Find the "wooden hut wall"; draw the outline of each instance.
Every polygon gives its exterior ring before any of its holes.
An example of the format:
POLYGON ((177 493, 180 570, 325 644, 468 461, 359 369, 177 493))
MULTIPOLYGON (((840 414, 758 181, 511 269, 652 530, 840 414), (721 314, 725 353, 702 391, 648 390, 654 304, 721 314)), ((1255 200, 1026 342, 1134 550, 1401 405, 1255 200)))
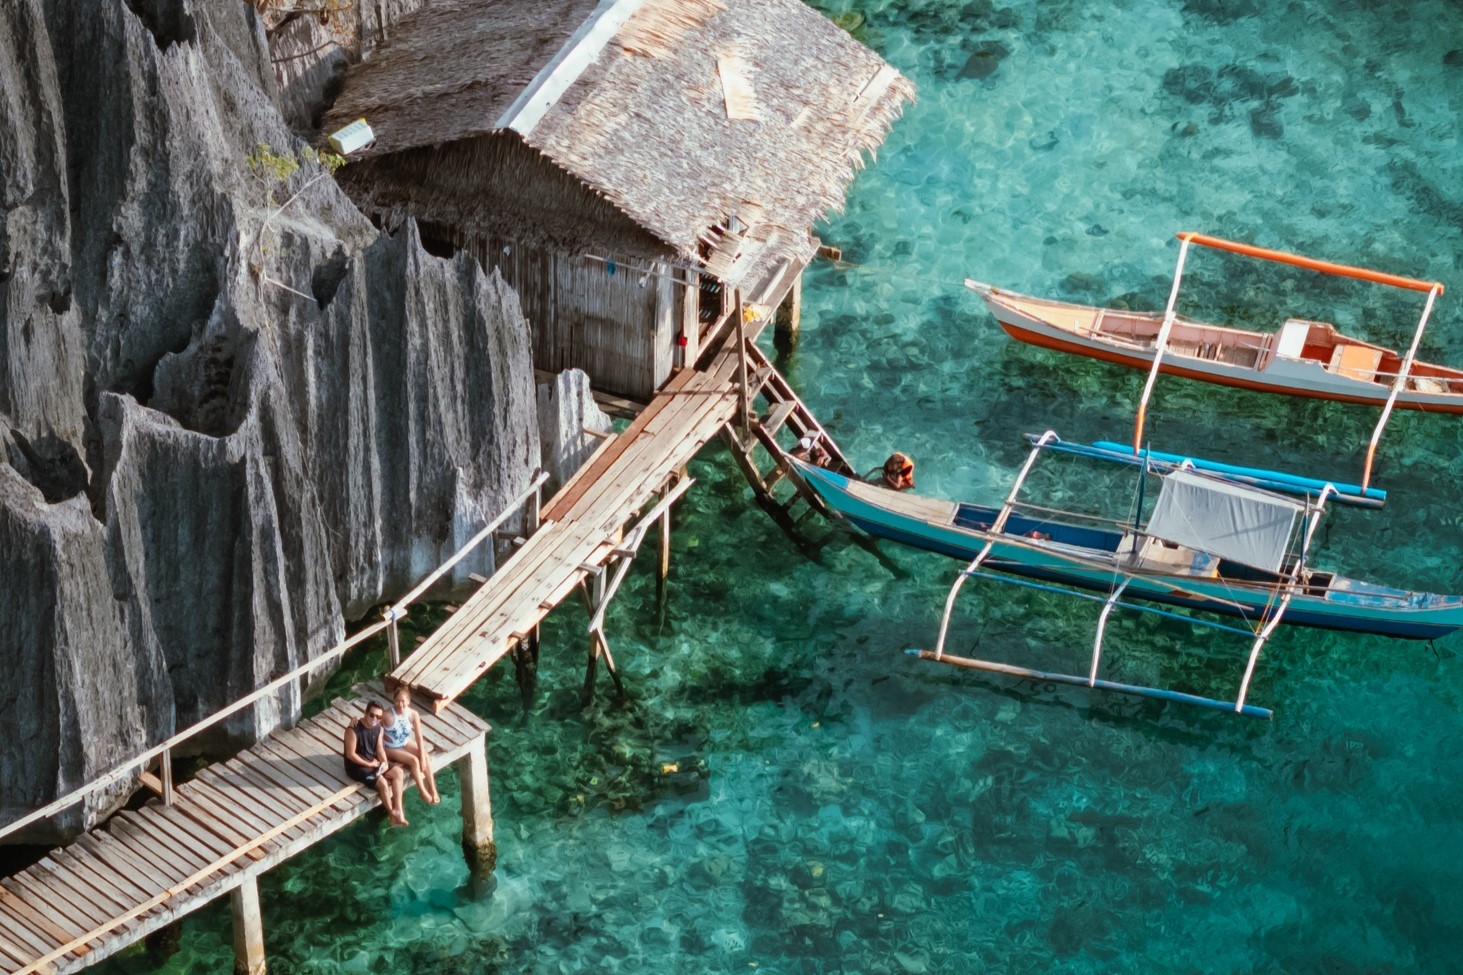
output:
POLYGON ((480 234, 467 245, 486 270, 495 267, 518 293, 531 330, 535 368, 555 372, 575 366, 587 372, 595 389, 637 399, 648 399, 667 379, 673 362, 676 333, 684 312, 683 289, 671 286, 671 270, 663 265, 613 262, 524 244, 509 238, 480 234))

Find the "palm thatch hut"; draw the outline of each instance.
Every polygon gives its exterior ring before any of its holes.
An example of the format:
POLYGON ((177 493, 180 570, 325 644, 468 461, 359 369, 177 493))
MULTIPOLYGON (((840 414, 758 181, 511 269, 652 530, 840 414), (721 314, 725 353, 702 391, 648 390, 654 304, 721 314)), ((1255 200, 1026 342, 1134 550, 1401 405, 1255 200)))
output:
POLYGON ((733 288, 749 302, 774 305, 789 291, 819 246, 811 226, 842 203, 847 186, 913 95, 913 85, 871 51, 799 0, 444 0, 405 18, 371 59, 353 69, 326 121, 326 132, 365 117, 377 141, 341 172, 341 180, 363 208, 388 227, 413 216, 429 243, 471 250, 486 268, 497 267, 518 292, 534 332, 535 365, 541 370, 584 369, 598 390, 644 399, 660 387, 677 361, 693 358, 710 326, 726 318, 733 288))

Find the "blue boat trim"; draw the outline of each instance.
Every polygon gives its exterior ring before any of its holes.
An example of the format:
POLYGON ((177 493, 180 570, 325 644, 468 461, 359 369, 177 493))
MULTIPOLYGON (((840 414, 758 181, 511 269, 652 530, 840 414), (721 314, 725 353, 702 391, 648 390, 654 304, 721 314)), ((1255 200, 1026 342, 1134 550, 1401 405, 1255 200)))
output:
MULTIPOLYGON (((1364 489, 1358 484, 1322 480, 1279 471, 1228 464, 1193 456, 1154 451, 1148 448, 1136 453, 1131 446, 1114 442, 1098 441, 1089 445, 1056 440, 1044 444, 1044 449, 1111 462, 1137 466, 1146 463, 1171 469, 1186 464, 1196 470, 1222 477, 1227 480, 1286 494, 1317 497, 1328 483, 1336 490, 1335 500, 1352 506, 1380 507, 1386 502, 1386 490, 1371 487, 1364 489)), ((1027 439, 1035 443, 1035 436, 1028 434, 1027 439)))
MULTIPOLYGON (((1323 594, 1308 589, 1297 593, 1283 617, 1284 624, 1423 640, 1444 636, 1463 627, 1463 597, 1418 593, 1337 577, 1323 594)), ((854 497, 848 490, 849 479, 827 470, 798 463, 806 480, 844 519, 871 535, 969 562, 991 536, 976 527, 986 515, 993 521, 998 509, 977 505, 958 506, 955 524, 932 524, 854 497)), ((1237 617, 1253 623, 1262 619, 1269 601, 1269 590, 1233 585, 1237 580, 1218 581, 1205 578, 1135 574, 1126 595, 1134 599, 1237 617), (1235 606, 1230 599, 1247 599, 1249 605, 1235 606), (1213 589, 1213 596, 1205 598, 1204 589, 1213 589)), ((1061 553, 1010 546, 993 553, 985 568, 1088 590, 1110 591, 1113 571, 1102 572, 1079 561, 1064 560, 1061 553), (1030 559, 1046 557, 1037 565, 1030 559)), ((1050 536, 1053 540, 1094 550, 1094 554, 1115 551, 1121 534, 1013 514, 1004 537, 1026 535, 1033 531, 1050 536)), ((1220 568, 1229 573, 1237 568, 1223 562, 1220 568)))

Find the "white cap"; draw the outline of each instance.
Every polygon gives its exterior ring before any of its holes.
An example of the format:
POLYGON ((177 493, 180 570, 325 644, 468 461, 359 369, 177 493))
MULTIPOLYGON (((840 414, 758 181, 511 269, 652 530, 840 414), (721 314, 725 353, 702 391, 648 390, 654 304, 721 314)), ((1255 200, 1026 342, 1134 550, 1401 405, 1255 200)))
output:
POLYGON ((817 438, 813 435, 809 434, 802 437, 798 443, 799 448, 807 450, 811 450, 815 444, 817 438))

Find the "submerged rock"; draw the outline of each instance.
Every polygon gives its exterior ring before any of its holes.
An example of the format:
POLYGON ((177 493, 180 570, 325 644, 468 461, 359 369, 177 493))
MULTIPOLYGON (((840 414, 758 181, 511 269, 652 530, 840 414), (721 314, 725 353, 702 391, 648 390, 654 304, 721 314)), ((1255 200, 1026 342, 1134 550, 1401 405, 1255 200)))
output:
POLYGON ((994 74, 1003 60, 1009 56, 1010 50, 998 41, 981 41, 973 45, 969 57, 958 73, 959 79, 984 79, 994 74))

